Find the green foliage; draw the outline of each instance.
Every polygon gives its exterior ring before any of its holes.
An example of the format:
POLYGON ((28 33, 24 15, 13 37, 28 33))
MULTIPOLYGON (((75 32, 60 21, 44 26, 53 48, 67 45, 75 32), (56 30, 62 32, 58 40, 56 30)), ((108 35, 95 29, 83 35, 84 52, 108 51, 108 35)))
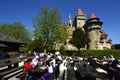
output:
POLYGON ((43 7, 42 6, 41 11, 38 15, 39 16, 34 17, 33 21, 34 33, 33 31, 35 39, 37 39, 40 35, 43 41, 44 47, 45 48, 52 48, 54 40, 55 40, 55 33, 57 28, 61 23, 61 19, 60 14, 58 10, 58 8, 50 9, 48 8, 50 7, 43 7))
POLYGON ((103 56, 113 55, 116 59, 120 59, 120 50, 81 50, 81 52, 79 53, 76 51, 68 51, 66 52, 68 56, 72 56, 76 54, 76 56, 85 57, 87 57, 91 55, 99 58, 103 58, 103 56))
POLYGON ((66 53, 65 47, 63 46, 61 46, 60 49, 60 53, 63 55, 67 54, 66 53))
POLYGON ((120 49, 120 44, 115 44, 111 46, 111 49, 120 49))
POLYGON ((111 49, 115 49, 115 46, 113 45, 112 44, 111 49))
POLYGON ((19 48, 20 51, 23 52, 27 53, 29 50, 27 46, 30 42, 32 39, 31 33, 29 31, 22 23, 18 22, 14 22, 13 24, 7 23, 0 24, 0 31, 5 34, 13 38, 22 42, 26 43, 27 44, 19 48))
POLYGON ((64 25, 59 25, 56 30, 55 35, 55 42, 62 43, 64 43, 65 42, 67 37, 67 33, 66 26, 64 25))
POLYGON ((23 46, 25 47, 21 47, 19 48, 20 52, 27 53, 28 53, 29 50, 27 46, 23 46))
POLYGON ((28 47, 30 51, 35 51, 33 50, 38 51, 42 51, 44 49, 43 42, 40 36, 39 38, 34 40, 29 44, 28 43, 28 47))
POLYGON ((85 47, 86 44, 88 44, 89 40, 87 36, 84 32, 83 30, 78 28, 79 29, 75 29, 74 33, 73 31, 72 39, 68 42, 70 43, 74 46, 79 50, 81 48, 85 47))
POLYGON ((20 41, 27 43, 31 41, 32 37, 31 34, 27 28, 26 30, 26 28, 22 23, 18 22, 14 22, 13 24, 6 23, 0 24, 0 31, 7 35, 8 35, 13 38, 20 41))

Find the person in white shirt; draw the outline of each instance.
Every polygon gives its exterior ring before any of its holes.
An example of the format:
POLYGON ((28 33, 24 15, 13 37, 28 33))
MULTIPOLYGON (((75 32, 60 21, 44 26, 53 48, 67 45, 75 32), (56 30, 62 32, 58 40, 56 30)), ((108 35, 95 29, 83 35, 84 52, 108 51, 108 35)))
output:
POLYGON ((30 64, 31 65, 34 67, 36 67, 37 66, 39 57, 37 55, 32 61, 30 64))
POLYGON ((57 51, 56 50, 55 55, 59 55, 60 53, 61 52, 57 51))
POLYGON ((51 57, 50 53, 46 54, 47 56, 46 61, 50 59, 51 57))
POLYGON ((56 64, 55 55, 54 55, 50 58, 52 59, 52 63, 53 69, 55 68, 56 64))
POLYGON ((62 62, 62 58, 60 54, 58 56, 57 54, 57 59, 61 60, 62 62))
POLYGON ((46 80, 46 77, 51 76, 53 72, 52 61, 53 60, 50 60, 46 62, 47 66, 45 67, 44 65, 44 68, 40 67, 40 69, 45 70, 46 68, 48 72, 46 73, 42 76, 41 75, 41 80, 46 80))

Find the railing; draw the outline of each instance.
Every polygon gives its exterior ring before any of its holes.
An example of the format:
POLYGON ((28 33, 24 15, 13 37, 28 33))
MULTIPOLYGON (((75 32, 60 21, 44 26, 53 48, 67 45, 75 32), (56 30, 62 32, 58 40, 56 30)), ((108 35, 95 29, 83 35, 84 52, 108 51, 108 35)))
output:
POLYGON ((23 65, 19 65, 19 63, 23 62, 19 59, 17 58, 9 58, 11 59, 7 59, 9 61, 7 62, 5 58, 4 60, 0 60, 0 80, 7 80, 14 77, 15 76, 19 74, 23 73, 23 65))

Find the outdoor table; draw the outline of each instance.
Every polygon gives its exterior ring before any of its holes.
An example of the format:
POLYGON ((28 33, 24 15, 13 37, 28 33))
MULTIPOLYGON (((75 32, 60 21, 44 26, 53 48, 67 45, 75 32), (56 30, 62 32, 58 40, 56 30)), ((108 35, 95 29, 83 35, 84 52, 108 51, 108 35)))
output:
POLYGON ((84 65, 82 64, 78 63, 80 64, 76 64, 76 66, 78 70, 79 74, 80 72, 81 77, 85 78, 87 80, 87 79, 91 79, 92 77, 92 80, 96 79, 95 80, 97 79, 95 78, 100 79, 101 79, 101 80, 108 77, 105 77, 107 76, 100 73, 94 68, 89 65, 82 66, 84 65))
POLYGON ((111 67, 107 65, 108 66, 105 65, 96 63, 98 66, 99 67, 105 70, 106 72, 107 70, 107 75, 110 79, 115 78, 115 80, 119 80, 120 80, 120 68, 116 67, 111 67), (116 79, 116 78, 117 78, 118 79, 116 79))
POLYGON ((82 60, 78 59, 73 59, 74 62, 78 62, 78 63, 82 60))
POLYGON ((41 78, 39 77, 41 76, 48 71, 46 70, 48 69, 44 70, 43 70, 38 67, 36 68, 34 68, 30 70, 28 70, 28 75, 32 75, 33 76, 41 78))
POLYGON ((119 72, 120 72, 120 67, 111 67, 111 69, 113 69, 119 72))

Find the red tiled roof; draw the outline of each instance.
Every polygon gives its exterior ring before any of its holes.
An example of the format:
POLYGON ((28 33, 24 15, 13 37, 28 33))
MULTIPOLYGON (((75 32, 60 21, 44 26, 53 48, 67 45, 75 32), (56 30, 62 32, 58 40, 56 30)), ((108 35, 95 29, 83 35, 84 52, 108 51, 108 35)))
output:
POLYGON ((97 17, 93 14, 95 13, 91 13, 89 17, 88 18, 90 19, 95 18, 97 17))
POLYGON ((110 39, 105 42, 110 43, 113 41, 110 39))
POLYGON ((105 35, 101 35, 100 38, 102 39, 106 39, 106 36, 105 35))
POLYGON ((101 29, 98 31, 103 34, 105 34, 105 32, 101 29))
POLYGON ((82 10, 80 9, 77 10, 77 15, 85 16, 84 15, 84 14, 82 10))

